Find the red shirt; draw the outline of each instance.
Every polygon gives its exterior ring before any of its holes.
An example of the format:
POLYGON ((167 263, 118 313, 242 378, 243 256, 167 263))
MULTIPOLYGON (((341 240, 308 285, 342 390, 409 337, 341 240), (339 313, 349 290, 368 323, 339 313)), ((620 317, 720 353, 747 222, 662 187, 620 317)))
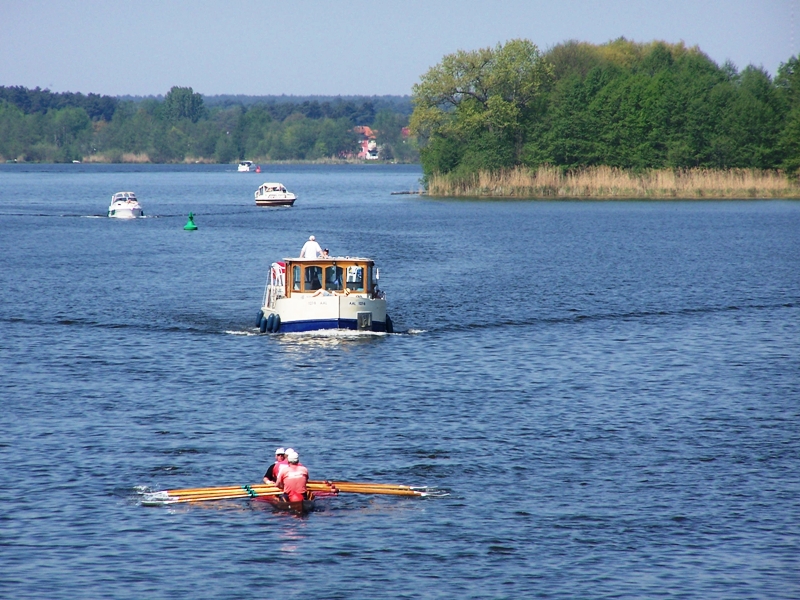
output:
POLYGON ((299 501, 303 500, 306 490, 306 485, 309 477, 307 468, 299 463, 295 464, 290 463, 280 469, 276 483, 279 488, 283 489, 288 496, 290 501, 299 501))

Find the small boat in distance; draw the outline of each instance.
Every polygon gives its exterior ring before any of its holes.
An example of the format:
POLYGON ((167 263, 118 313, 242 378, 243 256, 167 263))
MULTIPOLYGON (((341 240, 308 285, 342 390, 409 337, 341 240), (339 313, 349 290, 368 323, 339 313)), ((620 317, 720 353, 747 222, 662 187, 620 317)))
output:
POLYGON ((281 183, 263 183, 255 193, 255 202, 257 206, 292 206, 296 199, 296 195, 287 191, 287 190, 281 183))
POLYGON ((133 192, 125 191, 127 192, 117 192, 112 197, 107 216, 111 218, 130 219, 143 216, 143 210, 136 197, 133 192))
POLYGON ((237 170, 240 172, 249 172, 254 170, 254 165, 252 161, 244 160, 239 162, 237 170))
POLYGON ((261 333, 300 332, 341 329, 368 332, 380 332, 393 333, 393 324, 386 310, 387 305, 384 293, 377 288, 379 272, 370 258, 346 257, 288 258, 272 263, 267 281, 261 309, 258 313, 256 325, 261 333))

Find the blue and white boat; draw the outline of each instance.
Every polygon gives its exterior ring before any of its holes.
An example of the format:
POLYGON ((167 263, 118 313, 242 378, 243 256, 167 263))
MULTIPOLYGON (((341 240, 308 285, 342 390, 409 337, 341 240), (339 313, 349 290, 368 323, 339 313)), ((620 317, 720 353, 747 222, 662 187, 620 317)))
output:
POLYGON ((392 321, 387 313, 385 295, 378 287, 379 271, 370 258, 349 257, 287 258, 280 262, 272 263, 263 298, 262 307, 258 314, 256 323, 261 332, 281 333, 339 329, 372 332, 393 333, 392 321))

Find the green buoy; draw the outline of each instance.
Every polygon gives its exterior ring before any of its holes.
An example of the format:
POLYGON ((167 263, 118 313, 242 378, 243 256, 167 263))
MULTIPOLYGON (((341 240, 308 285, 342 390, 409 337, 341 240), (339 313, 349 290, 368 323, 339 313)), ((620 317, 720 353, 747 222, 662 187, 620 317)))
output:
POLYGON ((183 229, 189 231, 194 231, 198 229, 198 228, 194 222, 193 217, 194 219, 194 215, 193 213, 189 213, 188 220, 186 224, 183 229))

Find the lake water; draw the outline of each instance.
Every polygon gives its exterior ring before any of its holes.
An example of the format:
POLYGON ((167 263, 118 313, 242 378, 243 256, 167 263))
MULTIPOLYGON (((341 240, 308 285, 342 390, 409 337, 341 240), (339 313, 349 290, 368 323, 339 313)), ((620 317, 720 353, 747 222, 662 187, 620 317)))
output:
POLYGON ((416 166, 268 166, 261 175, 237 173, 229 166, 1 165, 0 181, 0 597, 55 598, 800 598, 800 201, 626 202, 459 201, 390 194, 419 188, 416 166), (364 255, 377 260, 395 335, 260 335, 254 327, 270 262, 296 253, 311 233, 335 255, 364 255), (320 510, 302 519, 242 500, 164 507, 142 507, 140 491, 258 482, 278 445, 297 448, 312 477, 429 486, 450 494, 440 499, 349 495, 320 502, 320 510), (280 181, 300 197, 294 208, 257 209, 252 194, 263 181, 280 181), (111 194, 135 190, 148 218, 125 222, 104 217, 111 194), (191 210, 199 230, 182 231, 191 210))

